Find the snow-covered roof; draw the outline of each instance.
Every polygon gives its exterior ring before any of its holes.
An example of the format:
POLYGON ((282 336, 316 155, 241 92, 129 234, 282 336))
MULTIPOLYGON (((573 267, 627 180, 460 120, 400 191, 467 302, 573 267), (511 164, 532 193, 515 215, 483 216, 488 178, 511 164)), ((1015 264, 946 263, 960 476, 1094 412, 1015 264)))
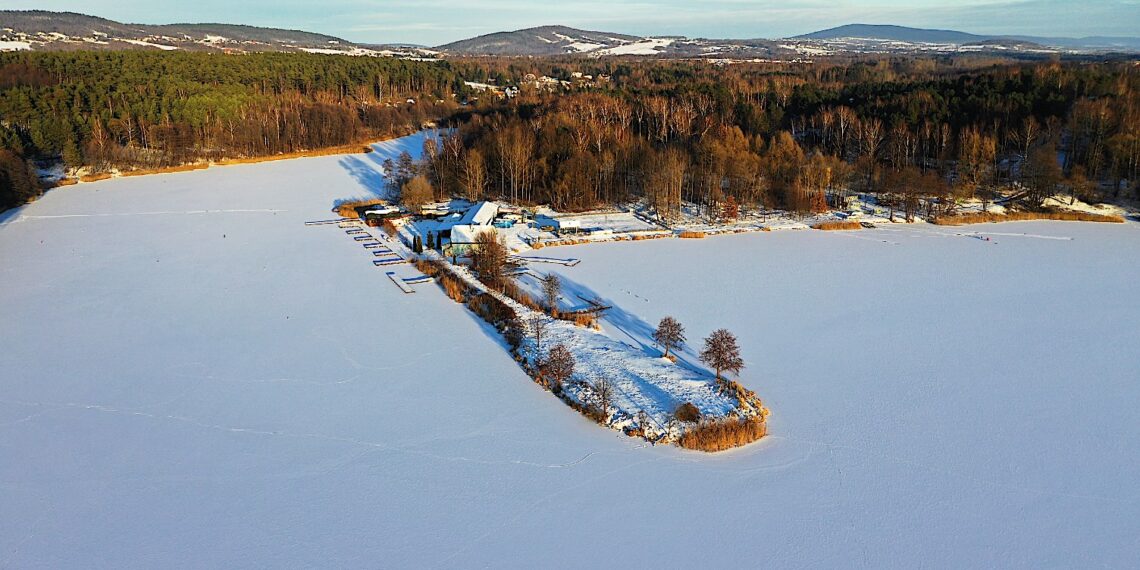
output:
POLYGON ((399 208, 392 206, 383 206, 381 207, 374 208, 365 211, 365 214, 382 215, 390 214, 399 212, 399 208))
POLYGON ((477 203, 467 210, 463 217, 458 223, 461 225, 489 225, 498 213, 498 206, 493 203, 484 201, 477 203))
POLYGON ((452 244, 473 244, 477 235, 485 231, 496 231, 486 226, 478 225, 465 225, 456 225, 451 227, 450 240, 452 244))

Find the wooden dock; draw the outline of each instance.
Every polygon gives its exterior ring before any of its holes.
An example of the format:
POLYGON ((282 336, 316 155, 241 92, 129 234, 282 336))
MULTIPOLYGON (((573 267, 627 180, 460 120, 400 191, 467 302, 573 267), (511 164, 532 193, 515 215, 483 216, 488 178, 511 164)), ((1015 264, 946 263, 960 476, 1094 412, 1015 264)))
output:
POLYGON ((390 271, 386 273, 391 280, 400 290, 406 294, 410 294, 415 292, 413 288, 401 279, 397 277, 395 272, 390 271))

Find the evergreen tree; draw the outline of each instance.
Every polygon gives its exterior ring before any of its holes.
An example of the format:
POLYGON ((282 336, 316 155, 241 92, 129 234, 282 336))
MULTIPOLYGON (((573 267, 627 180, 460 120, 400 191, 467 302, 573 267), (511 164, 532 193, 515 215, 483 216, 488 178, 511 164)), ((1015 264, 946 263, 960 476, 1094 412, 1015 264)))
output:
POLYGON ((547 307, 552 316, 557 314, 557 301, 561 291, 561 282, 558 276, 552 273, 548 273, 542 280, 542 288, 547 307))

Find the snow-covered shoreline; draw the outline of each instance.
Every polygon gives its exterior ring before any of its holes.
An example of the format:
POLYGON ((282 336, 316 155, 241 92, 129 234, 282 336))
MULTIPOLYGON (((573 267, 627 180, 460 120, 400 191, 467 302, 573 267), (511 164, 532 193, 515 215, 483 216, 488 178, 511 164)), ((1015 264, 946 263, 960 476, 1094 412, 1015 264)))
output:
MULTIPOLYGON (((444 272, 460 279, 471 289, 494 296, 511 308, 519 321, 527 329, 515 354, 524 359, 521 364, 529 374, 535 374, 543 355, 556 345, 566 348, 574 358, 575 370, 572 379, 560 387, 559 396, 575 407, 601 409, 595 389, 598 381, 608 381, 614 392, 599 423, 610 428, 643 438, 652 443, 674 443, 687 431, 700 425, 678 421, 674 414, 683 403, 695 406, 705 421, 718 421, 727 419, 764 421, 769 412, 753 394, 741 395, 729 390, 703 368, 687 360, 677 362, 661 357, 645 337, 648 324, 628 322, 632 317, 619 307, 610 307, 603 315, 603 320, 611 324, 620 323, 640 328, 640 338, 634 332, 622 330, 627 340, 622 342, 603 329, 586 327, 533 310, 486 286, 465 267, 450 264, 441 256, 429 253, 428 257, 435 260, 444 272), (542 326, 541 347, 534 330, 535 326, 542 326)), ((586 292, 581 285, 570 283, 566 295, 580 296, 586 292)))

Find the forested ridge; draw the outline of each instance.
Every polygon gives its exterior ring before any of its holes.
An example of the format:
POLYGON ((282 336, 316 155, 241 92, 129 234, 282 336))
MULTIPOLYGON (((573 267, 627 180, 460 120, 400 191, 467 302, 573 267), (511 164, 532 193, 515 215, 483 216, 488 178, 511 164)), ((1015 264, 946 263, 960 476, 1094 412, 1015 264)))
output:
POLYGON ((1018 195, 1029 209, 1061 189, 1091 200, 1136 192, 1140 166, 1140 69, 1132 62, 1013 62, 998 60, 900 57, 797 64, 549 58, 473 58, 431 62, 305 54, 224 55, 138 52, 74 52, 0 54, 0 189, 4 206, 22 203, 37 192, 23 160, 58 155, 69 166, 92 170, 163 167, 204 159, 266 155, 337 146, 417 128, 424 120, 446 118, 459 129, 439 146, 430 148, 422 171, 437 197, 503 198, 576 210, 643 198, 665 218, 677 212, 684 201, 714 208, 726 200, 742 205, 808 211, 838 206, 847 191, 875 192, 910 219, 921 207, 952 211, 958 199, 1018 195), (461 106, 472 94, 464 80, 521 87, 519 97, 502 98, 486 93, 461 106), (567 87, 546 90, 532 79, 545 75, 569 82, 567 87))
POLYGON ((109 52, 0 53, 0 208, 22 203, 39 192, 24 160, 57 156, 69 167, 85 166, 92 170, 165 167, 203 159, 261 156, 329 147, 406 132, 426 121, 448 115, 456 105, 451 94, 465 88, 445 62, 425 62, 386 58, 361 58, 329 55, 267 53, 235 55, 125 51, 109 52))
MULTIPOLYGON (((677 213, 683 201, 713 207, 731 198, 738 204, 812 212, 840 205, 847 191, 875 192, 910 219, 923 207, 931 215, 952 213, 959 199, 1017 195, 1021 206, 1032 210, 1057 191, 1094 201, 1136 190, 1140 160, 1140 74, 1133 63, 1011 63, 899 58, 814 65, 757 64, 715 65, 691 62, 591 63, 582 70, 605 80, 590 88, 559 96, 527 89, 510 107, 480 113, 459 131, 458 140, 443 144, 466 151, 429 153, 435 183, 446 191, 545 203, 573 211, 642 197, 664 217, 677 213)), ((521 60, 473 61, 455 65, 462 76, 499 80, 522 73, 531 63, 521 60)), ((532 71, 569 79, 572 62, 557 62, 532 71)))

